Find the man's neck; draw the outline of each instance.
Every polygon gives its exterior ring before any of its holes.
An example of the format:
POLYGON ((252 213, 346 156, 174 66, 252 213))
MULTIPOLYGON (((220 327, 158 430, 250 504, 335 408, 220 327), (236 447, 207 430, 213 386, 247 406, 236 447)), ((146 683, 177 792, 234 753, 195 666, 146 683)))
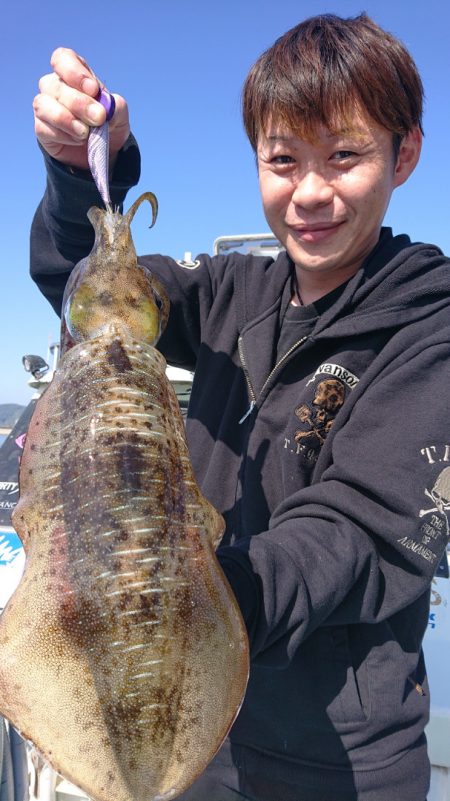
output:
POLYGON ((315 302, 349 280, 357 271, 360 265, 345 271, 340 271, 330 274, 306 272, 297 266, 295 268, 295 274, 293 284, 293 291, 291 299, 291 304, 295 306, 308 305, 315 302))

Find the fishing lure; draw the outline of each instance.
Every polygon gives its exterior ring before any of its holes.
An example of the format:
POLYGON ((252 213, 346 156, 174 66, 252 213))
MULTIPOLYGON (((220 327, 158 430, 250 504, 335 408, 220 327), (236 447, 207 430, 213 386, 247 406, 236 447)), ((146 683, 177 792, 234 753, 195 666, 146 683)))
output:
POLYGON ((103 202, 108 210, 112 211, 109 188, 109 123, 114 114, 115 108, 115 101, 113 95, 103 88, 101 88, 96 98, 106 110, 106 121, 100 126, 91 128, 88 139, 88 146, 87 151, 89 167, 103 202))

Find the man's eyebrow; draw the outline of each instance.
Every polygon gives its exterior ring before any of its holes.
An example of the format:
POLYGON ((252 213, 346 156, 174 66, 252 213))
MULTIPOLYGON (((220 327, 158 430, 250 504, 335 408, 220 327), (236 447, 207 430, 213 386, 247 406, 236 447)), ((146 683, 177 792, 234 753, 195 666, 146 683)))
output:
POLYGON ((293 135, 287 135, 289 134, 284 135, 278 134, 270 134, 266 136, 267 141, 271 142, 275 142, 279 141, 284 142, 290 141, 295 138, 294 137, 293 135))
MULTIPOLYGON (((356 127, 344 127, 335 131, 327 131, 324 136, 327 141, 331 142, 342 139, 349 139, 358 140, 361 146, 368 144, 368 135, 366 130, 356 127)), ((295 143, 298 137, 294 134, 270 133, 263 136, 267 144, 283 144, 287 145, 295 143)))
MULTIPOLYGON (((325 133, 325 138, 330 139, 335 139, 344 136, 354 136, 360 138, 364 138, 367 136, 367 132, 363 129, 357 128, 344 127, 335 131, 329 131, 325 133)), ((266 140, 272 142, 280 141, 283 142, 291 141, 296 138, 295 134, 283 134, 273 133, 265 136, 266 140)))
POLYGON ((342 137, 354 137, 360 139, 364 139, 368 137, 367 131, 361 128, 355 127, 344 127, 341 129, 337 130, 334 132, 327 132, 326 137, 330 139, 334 139, 342 137))

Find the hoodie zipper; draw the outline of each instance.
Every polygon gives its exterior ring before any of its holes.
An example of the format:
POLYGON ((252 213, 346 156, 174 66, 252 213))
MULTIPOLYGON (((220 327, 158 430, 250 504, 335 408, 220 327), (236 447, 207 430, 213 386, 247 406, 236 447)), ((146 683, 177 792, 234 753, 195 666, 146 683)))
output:
POLYGON ((256 396, 252 386, 243 349, 243 344, 241 335, 238 339, 238 349, 241 363, 244 373, 246 380, 249 398, 250 398, 250 404, 248 409, 241 419, 239 421, 239 425, 243 423, 252 412, 256 404, 256 396))
MULTIPOLYGON (((256 395, 252 386, 246 360, 243 347, 243 341, 241 336, 239 336, 238 343, 238 349, 241 363, 246 380, 250 402, 249 408, 239 421, 240 425, 249 417, 256 405, 257 401, 256 395)), ((304 336, 290 347, 288 351, 281 357, 269 374, 261 388, 260 397, 263 395, 265 389, 275 374, 288 357, 301 345, 306 341, 308 337, 304 336)))

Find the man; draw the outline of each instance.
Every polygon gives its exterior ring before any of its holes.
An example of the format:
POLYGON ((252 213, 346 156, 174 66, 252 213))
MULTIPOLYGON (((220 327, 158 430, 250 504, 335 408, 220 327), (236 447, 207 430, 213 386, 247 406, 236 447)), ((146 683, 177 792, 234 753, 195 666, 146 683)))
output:
MULTIPOLYGON (((224 515, 227 526, 218 556, 238 600, 249 632, 252 664, 247 696, 230 736, 202 777, 181 797, 186 801, 393 801, 424 801, 430 783, 425 734, 429 700, 421 643, 427 625, 430 582, 447 544, 449 435, 449 263, 436 246, 416 244, 380 226, 394 189, 407 180, 417 163, 421 146, 422 87, 415 65, 403 45, 364 15, 350 21, 327 15, 307 20, 282 37, 260 58, 246 79, 243 98, 244 124, 257 155, 261 193, 268 223, 287 250, 276 259, 249 256, 199 257, 197 269, 187 270, 168 257, 156 256, 141 258, 167 287, 172 302, 169 325, 158 345, 171 363, 196 370, 187 427, 193 465, 203 492, 224 515)), ((89 250, 92 240, 85 211, 100 200, 87 171, 86 140, 89 125, 101 123, 105 112, 93 100, 100 86, 84 62, 72 50, 58 49, 52 56, 53 73, 42 78, 35 104, 36 133, 46 154, 49 187, 33 222, 31 275, 59 313, 63 289, 72 266, 89 250)), ((117 111, 111 125, 112 201, 122 203, 128 187, 138 181, 139 157, 129 130, 125 100, 116 96, 117 111)))

